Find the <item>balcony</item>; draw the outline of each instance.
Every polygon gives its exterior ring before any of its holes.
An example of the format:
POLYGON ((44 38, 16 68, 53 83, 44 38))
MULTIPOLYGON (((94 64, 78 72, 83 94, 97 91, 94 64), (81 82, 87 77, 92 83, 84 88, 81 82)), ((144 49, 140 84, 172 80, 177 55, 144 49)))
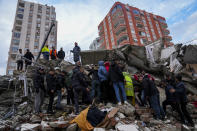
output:
POLYGON ((117 44, 120 45, 124 42, 129 42, 129 38, 128 35, 125 35, 121 37, 117 40, 117 44))
POLYGON ((170 33, 171 32, 167 29, 165 29, 162 31, 165 36, 169 35, 170 33))
POLYGON ((167 41, 168 42, 172 40, 172 37, 170 36, 164 36, 164 41, 167 41))
POLYGON ((123 36, 126 35, 128 35, 127 29, 126 31, 120 33, 116 38, 117 39, 118 39, 123 36))
POLYGON ((119 9, 113 14, 112 19, 112 21, 114 21, 121 16, 124 16, 123 11, 120 9, 119 9))
POLYGON ((166 28, 168 27, 166 23, 160 23, 161 27, 165 29, 166 28))
POLYGON ((116 36, 119 36, 120 33, 125 32, 126 32, 126 26, 125 25, 121 25, 115 30, 116 34, 115 32, 116 36))
POLYGON ((121 23, 121 25, 125 25, 125 22, 123 18, 120 18, 122 19, 118 19, 120 20, 116 22, 113 27, 114 27, 115 30, 121 23))

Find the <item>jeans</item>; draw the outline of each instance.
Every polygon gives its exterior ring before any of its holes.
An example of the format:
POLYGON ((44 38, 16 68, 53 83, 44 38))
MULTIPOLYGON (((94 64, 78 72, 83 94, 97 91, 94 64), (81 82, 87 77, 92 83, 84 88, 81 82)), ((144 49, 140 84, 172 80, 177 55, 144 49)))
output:
POLYGON ((52 108, 54 100, 54 93, 50 92, 48 92, 49 98, 48 112, 52 112, 54 110, 52 108))
POLYGON ((117 101, 120 102, 121 102, 120 96, 119 93, 119 88, 121 90, 122 96, 124 101, 128 100, 127 99, 124 87, 124 83, 120 81, 118 82, 113 82, 113 86, 115 91, 117 101))
POLYGON ((101 91, 100 90, 100 84, 99 80, 93 80, 92 83, 91 97, 91 99, 93 99, 95 98, 95 92, 97 95, 97 99, 100 100, 101 91))
POLYGON ((35 108, 35 112, 37 113, 40 113, 41 111, 41 106, 43 105, 44 99, 44 91, 41 89, 39 89, 39 92, 35 94, 35 106, 34 104, 35 108))
POLYGON ((180 106, 183 114, 184 114, 184 116, 189 123, 193 125, 194 123, 188 111, 187 112, 186 104, 187 106, 187 102, 180 102, 180 106))
POLYGON ((43 56, 45 60, 49 60, 49 52, 42 52, 43 56))
POLYGON ((61 90, 57 90, 57 95, 58 97, 57 101, 56 108, 61 108, 61 104, 62 94, 61 90))
POLYGON ((155 95, 150 96, 150 103, 156 117, 156 119, 160 119, 164 117, 165 115, 164 111, 163 110, 160 105, 160 101, 159 94, 155 94, 155 95))
POLYGON ((22 60, 18 60, 17 63, 17 70, 22 70, 23 68, 23 61, 22 60))
POLYGON ((67 104, 70 105, 70 100, 72 103, 73 105, 74 103, 74 93, 72 88, 71 87, 67 87, 67 104))

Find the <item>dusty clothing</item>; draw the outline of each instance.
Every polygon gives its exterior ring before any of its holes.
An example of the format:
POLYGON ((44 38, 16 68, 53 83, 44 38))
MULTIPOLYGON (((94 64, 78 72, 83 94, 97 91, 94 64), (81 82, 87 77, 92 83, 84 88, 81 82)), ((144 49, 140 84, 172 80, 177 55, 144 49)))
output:
POLYGON ((80 54, 81 50, 79 46, 75 46, 72 51, 71 49, 72 54, 73 52, 73 56, 74 62, 76 62, 80 60, 80 54))
POLYGON ((18 53, 16 56, 16 61, 23 60, 23 58, 22 60, 23 54, 22 53, 18 53))

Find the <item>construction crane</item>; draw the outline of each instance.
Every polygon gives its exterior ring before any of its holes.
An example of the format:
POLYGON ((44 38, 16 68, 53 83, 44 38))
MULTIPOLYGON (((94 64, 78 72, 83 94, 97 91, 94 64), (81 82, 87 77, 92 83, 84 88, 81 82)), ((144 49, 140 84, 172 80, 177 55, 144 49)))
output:
POLYGON ((36 63, 37 61, 40 57, 42 49, 45 45, 50 33, 51 33, 52 29, 55 25, 55 22, 53 20, 52 23, 48 33, 47 34, 43 43, 41 47, 38 55, 36 59, 36 63))

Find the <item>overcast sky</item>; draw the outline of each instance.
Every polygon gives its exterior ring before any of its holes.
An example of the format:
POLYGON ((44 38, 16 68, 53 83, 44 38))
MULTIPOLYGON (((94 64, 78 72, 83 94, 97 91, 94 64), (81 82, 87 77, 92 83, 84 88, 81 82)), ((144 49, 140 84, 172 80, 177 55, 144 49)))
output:
MULTIPOLYGON (((112 6, 116 1, 114 0, 27 0, 34 2, 44 4, 53 5, 56 9, 57 18, 58 24, 58 34, 57 38, 58 48, 62 47, 66 50, 72 49, 74 41, 77 41, 82 49, 88 49, 89 45, 98 35, 98 31, 97 26, 103 19, 109 11, 112 6)), ((128 4, 155 14, 160 15, 166 18, 172 38, 174 43, 185 42, 197 38, 197 0, 118 0, 121 2, 128 4)), ((5 74, 9 48, 11 39, 11 32, 13 25, 14 21, 14 17, 16 9, 17 0, 0 0, 0 75, 5 74)))

